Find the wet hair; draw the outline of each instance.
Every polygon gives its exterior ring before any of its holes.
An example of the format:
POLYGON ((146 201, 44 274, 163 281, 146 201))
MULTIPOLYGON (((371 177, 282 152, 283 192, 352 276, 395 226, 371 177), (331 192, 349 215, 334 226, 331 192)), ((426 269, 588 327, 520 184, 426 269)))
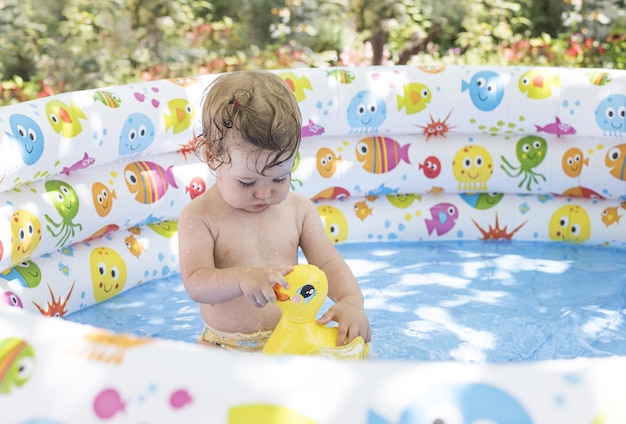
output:
POLYGON ((230 163, 227 134, 234 129, 250 144, 259 148, 259 155, 264 151, 272 151, 265 164, 261 164, 261 175, 270 168, 289 160, 298 150, 301 139, 301 116, 296 98, 283 79, 273 73, 266 71, 238 71, 219 76, 207 88, 202 110, 202 133, 196 139, 195 151, 200 160, 213 163, 215 168, 225 163, 230 163))

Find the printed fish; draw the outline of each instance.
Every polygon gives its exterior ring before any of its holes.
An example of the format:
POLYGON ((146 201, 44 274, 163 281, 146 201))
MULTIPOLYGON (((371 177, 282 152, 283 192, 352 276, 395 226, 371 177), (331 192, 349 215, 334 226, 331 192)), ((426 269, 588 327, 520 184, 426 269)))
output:
POLYGON ((179 99, 174 99, 168 102, 169 114, 164 114, 165 124, 165 130, 167 131, 171 128, 173 128, 173 133, 176 134, 181 132, 190 127, 195 114, 191 104, 187 99, 177 98, 179 99))
POLYGON ((308 123, 308 124, 302 127, 301 130, 301 136, 304 137, 309 137, 314 136, 321 135, 324 133, 325 129, 323 126, 316 124, 310 119, 309 118, 308 123))
POLYGON ((588 77, 589 81, 595 85, 602 86, 607 84, 612 81, 612 77, 608 72, 604 71, 591 71, 584 74, 588 77))
POLYGON ((79 120, 82 119, 86 119, 84 112, 72 101, 69 106, 57 98, 48 102, 45 108, 47 117, 54 131, 66 138, 72 138, 82 132, 82 126, 79 120))
POLYGON ((92 165, 95 161, 94 157, 89 157, 88 153, 85 151, 83 158, 73 164, 69 167, 63 167, 61 173, 69 176, 69 173, 75 171, 79 170, 84 169, 92 165))
POLYGON ((336 186, 334 187, 330 187, 323 190, 311 198, 313 202, 324 199, 337 199, 342 201, 348 198, 350 194, 346 189, 341 187, 336 186))
POLYGON ((603 210, 601 218, 606 227, 608 227, 613 224, 619 224, 620 218, 623 216, 618 214, 618 207, 608 207, 603 210))
POLYGON ((144 161, 137 161, 128 164, 124 170, 125 181, 130 192, 135 194, 135 200, 141 203, 150 204, 160 200, 166 193, 169 186, 176 188, 178 187, 173 174, 173 166, 168 167, 167 170, 154 162, 144 161))
POLYGON ((34 370, 35 362, 35 356, 32 346, 22 339, 14 338, 5 338, 0 340, 0 393, 10 393, 14 388, 23 386, 30 378, 34 370))
POLYGON ((555 117, 555 122, 550 123, 544 126, 542 126, 535 124, 536 130, 538 132, 545 132, 551 134, 557 135, 558 138, 562 135, 572 135, 577 133, 574 127, 568 124, 562 122, 558 116, 555 117))
POLYGON ((311 84, 308 78, 304 75, 299 77, 293 72, 283 72, 278 75, 283 79, 294 94, 298 102, 303 101, 306 97, 305 89, 312 90, 311 84))
POLYGON ((352 71, 345 69, 334 69, 326 72, 326 76, 334 79, 338 82, 344 84, 348 84, 354 81, 356 75, 352 71))
POLYGON ((525 72, 519 79, 518 86, 521 92, 526 94, 529 98, 536 99, 543 99, 551 97, 553 94, 553 88, 557 87, 561 87, 560 76, 559 74, 541 69, 536 69, 525 72))
POLYGON ((432 99, 431 91, 425 84, 413 82, 404 85, 403 89, 404 91, 404 95, 396 94, 399 112, 404 106, 407 114, 415 114, 425 109, 427 105, 432 99))
POLYGON ((362 221, 364 221, 367 216, 372 216, 372 208, 368 206, 366 202, 364 201, 360 201, 355 203, 354 208, 355 215, 362 221))
POLYGON ((452 203, 439 203, 430 208, 431 219, 426 218, 425 223, 430 236, 434 230, 440 236, 447 233, 454 227, 455 223, 459 216, 458 209, 452 203))
POLYGON ((124 239, 125 244, 130 253, 136 257, 138 259, 142 252, 146 251, 145 246, 131 234, 124 239))
POLYGON ((396 141, 390 138, 382 136, 375 136, 361 139, 356 146, 356 154, 358 162, 363 162, 363 169, 369 172, 377 174, 388 172, 392 170, 403 160, 409 164, 411 163, 408 155, 408 151, 411 145, 410 142, 403 146, 396 141))
POLYGON ((93 96, 93 100, 101 103, 106 106, 110 108, 117 108, 121 105, 122 99, 114 93, 107 91, 96 91, 93 96))
POLYGON ((190 185, 185 188, 185 192, 188 193, 191 199, 194 199, 205 192, 206 188, 206 184, 203 178, 199 177, 200 176, 196 176, 192 178, 189 184, 190 185))
POLYGON ((605 165, 611 169, 610 171, 611 175, 623 181, 626 181, 626 144, 620 144, 610 149, 605 158, 605 165))

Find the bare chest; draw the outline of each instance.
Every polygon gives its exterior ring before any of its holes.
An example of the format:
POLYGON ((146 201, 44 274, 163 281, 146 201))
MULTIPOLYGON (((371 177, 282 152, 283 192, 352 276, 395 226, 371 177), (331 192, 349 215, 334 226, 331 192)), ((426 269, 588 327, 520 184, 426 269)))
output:
POLYGON ((214 234, 214 259, 217 267, 248 266, 261 266, 282 267, 296 262, 300 235, 299 227, 293 214, 284 209, 276 208, 276 211, 267 211, 257 214, 230 214, 221 218, 219 226, 214 234))

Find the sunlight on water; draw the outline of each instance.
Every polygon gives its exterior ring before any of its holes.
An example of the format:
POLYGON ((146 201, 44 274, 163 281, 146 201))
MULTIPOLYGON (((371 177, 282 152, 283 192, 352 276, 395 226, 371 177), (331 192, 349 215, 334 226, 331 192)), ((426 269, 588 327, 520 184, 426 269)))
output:
MULTIPOLYGON (((360 283, 374 336, 372 349, 380 360, 394 359, 483 363, 517 362, 580 357, 600 357, 626 353, 626 326, 624 314, 626 271, 626 251, 551 243, 510 242, 509 243, 463 242, 347 244, 337 246, 360 283)), ((179 276, 144 284, 104 303, 70 315, 67 319, 134 334, 195 342, 202 328, 197 306, 187 298, 179 276)))

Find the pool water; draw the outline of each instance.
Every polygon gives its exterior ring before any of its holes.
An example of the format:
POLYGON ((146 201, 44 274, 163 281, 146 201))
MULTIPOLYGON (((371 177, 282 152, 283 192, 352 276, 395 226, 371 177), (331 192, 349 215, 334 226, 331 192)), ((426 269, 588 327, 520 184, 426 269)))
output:
MULTIPOLYGON (((599 248, 558 243, 461 241, 457 242, 400 242, 350 243, 337 246, 361 285, 373 333, 372 349, 379 360, 457 361, 471 363, 505 363, 581 357, 601 357, 626 354, 626 330, 624 306, 626 299, 626 251, 605 247, 599 248)), ((195 342, 203 326, 196 303, 188 299, 179 275, 143 284, 107 301, 66 316, 68 320, 138 335, 195 342)))

